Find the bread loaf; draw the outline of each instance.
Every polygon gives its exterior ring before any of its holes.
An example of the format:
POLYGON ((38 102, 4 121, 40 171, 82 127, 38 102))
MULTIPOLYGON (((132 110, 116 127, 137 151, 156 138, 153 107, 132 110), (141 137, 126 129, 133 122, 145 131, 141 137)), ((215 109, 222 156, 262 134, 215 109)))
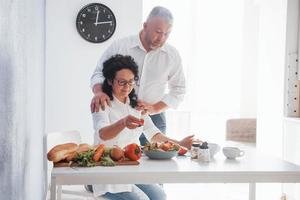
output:
POLYGON ((78 149, 78 145, 74 143, 67 143, 63 144, 57 145, 50 150, 47 155, 47 157, 49 161, 58 162, 67 158, 68 156, 69 155, 73 153, 78 149))
POLYGON ((90 144, 82 143, 84 144, 80 144, 79 147, 76 152, 79 153, 85 152, 93 148, 91 147, 93 146, 88 145, 90 144))
POLYGON ((84 144, 79 144, 79 145, 78 149, 74 152, 69 153, 66 158, 66 161, 74 161, 74 160, 79 153, 85 152, 90 150, 91 149, 93 148, 88 144, 82 143, 84 144))
POLYGON ((78 153, 75 151, 73 152, 68 153, 66 158, 64 159, 69 162, 71 161, 74 161, 78 153))

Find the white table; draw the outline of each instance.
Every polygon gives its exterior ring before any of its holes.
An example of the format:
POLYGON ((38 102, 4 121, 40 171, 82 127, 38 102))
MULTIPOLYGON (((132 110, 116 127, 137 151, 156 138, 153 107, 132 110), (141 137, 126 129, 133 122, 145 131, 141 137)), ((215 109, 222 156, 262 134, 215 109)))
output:
POLYGON ((220 153, 208 164, 196 162, 187 157, 179 157, 168 160, 151 160, 146 157, 142 157, 140 161, 140 165, 134 166, 101 167, 85 168, 53 168, 51 175, 51 200, 56 200, 56 189, 57 185, 72 185, 95 184, 102 184, 107 183, 114 184, 129 183, 127 184, 139 183, 143 184, 158 183, 249 183, 249 200, 255 200, 255 183, 300 183, 300 166, 281 160, 260 155, 254 151, 246 151, 246 156, 233 160, 228 160, 220 153))

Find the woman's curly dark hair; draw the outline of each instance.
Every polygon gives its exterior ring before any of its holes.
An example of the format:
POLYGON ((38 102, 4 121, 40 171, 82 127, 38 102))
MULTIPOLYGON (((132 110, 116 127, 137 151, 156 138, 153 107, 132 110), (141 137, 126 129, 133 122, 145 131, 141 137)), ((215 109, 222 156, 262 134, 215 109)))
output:
MULTIPOLYGON (((103 68, 102 72, 105 79, 102 85, 102 90, 109 96, 112 101, 113 99, 112 91, 112 87, 109 83, 110 80, 111 84, 115 78, 117 72, 123 69, 127 69, 131 71, 134 75, 134 81, 138 81, 139 77, 138 76, 138 67, 134 60, 131 56, 117 54, 111 57, 103 63, 103 68)), ((131 107, 135 108, 137 105, 137 96, 134 89, 133 88, 129 95, 130 103, 131 107)))

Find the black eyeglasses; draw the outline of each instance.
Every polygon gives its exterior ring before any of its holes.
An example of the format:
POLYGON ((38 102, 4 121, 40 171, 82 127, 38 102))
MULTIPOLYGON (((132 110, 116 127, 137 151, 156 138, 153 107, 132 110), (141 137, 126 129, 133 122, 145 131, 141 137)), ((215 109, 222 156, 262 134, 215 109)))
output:
POLYGON ((119 86, 126 86, 124 85, 132 86, 136 84, 135 80, 131 80, 127 81, 122 79, 121 80, 115 79, 113 80, 116 80, 119 86))

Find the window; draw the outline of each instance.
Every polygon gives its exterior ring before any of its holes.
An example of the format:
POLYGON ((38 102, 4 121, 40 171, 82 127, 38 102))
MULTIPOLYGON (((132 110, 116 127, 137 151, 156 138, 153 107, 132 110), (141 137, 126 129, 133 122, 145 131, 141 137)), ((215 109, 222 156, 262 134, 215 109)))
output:
POLYGON ((174 26, 169 38, 168 42, 177 48, 182 58, 187 84, 187 93, 184 101, 178 110, 171 110, 167 111, 167 129, 168 135, 178 138, 189 133, 194 134, 199 138, 211 141, 222 141, 225 137, 225 123, 228 118, 239 117, 256 117, 256 78, 257 70, 256 63, 257 59, 258 27, 258 12, 254 2, 235 0, 230 0, 226 1, 220 0, 192 0, 183 2, 171 0, 154 0, 150 1, 144 1, 144 21, 152 8, 158 5, 166 7, 171 10, 174 16, 174 26))

